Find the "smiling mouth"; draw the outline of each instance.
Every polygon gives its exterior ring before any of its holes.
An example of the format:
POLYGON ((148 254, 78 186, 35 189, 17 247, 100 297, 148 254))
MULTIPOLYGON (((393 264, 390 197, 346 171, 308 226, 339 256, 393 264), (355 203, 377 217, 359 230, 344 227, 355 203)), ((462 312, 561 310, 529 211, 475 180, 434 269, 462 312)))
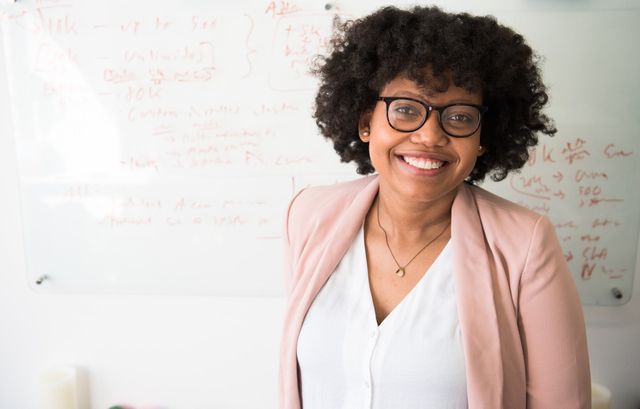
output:
POLYGON ((401 159, 406 163, 416 168, 426 170, 431 170, 438 169, 446 165, 449 162, 432 159, 420 158, 411 157, 407 156, 401 156, 401 159))

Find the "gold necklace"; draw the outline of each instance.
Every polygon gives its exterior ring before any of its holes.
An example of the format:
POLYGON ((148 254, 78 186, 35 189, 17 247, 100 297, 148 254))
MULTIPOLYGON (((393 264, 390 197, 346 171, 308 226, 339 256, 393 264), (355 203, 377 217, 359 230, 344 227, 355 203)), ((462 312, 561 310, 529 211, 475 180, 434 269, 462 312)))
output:
POLYGON ((397 276, 401 278, 405 276, 405 268, 424 250, 444 233, 450 224, 450 219, 449 221, 442 231, 425 245, 403 266, 400 265, 393 253, 390 246, 387 233, 385 229, 382 226, 380 222, 379 206, 380 200, 378 199, 376 206, 377 219, 378 225, 382 231, 384 235, 386 244, 389 251, 394 261, 398 267, 395 273, 397 276))

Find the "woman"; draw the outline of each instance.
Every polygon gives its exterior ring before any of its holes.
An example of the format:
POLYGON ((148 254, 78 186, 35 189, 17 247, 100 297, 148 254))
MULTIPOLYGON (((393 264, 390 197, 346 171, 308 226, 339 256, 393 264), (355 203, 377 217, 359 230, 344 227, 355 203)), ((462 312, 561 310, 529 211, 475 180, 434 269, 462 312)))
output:
POLYGON ((532 51, 520 36, 491 18, 446 13, 436 8, 416 8, 406 12, 390 7, 344 26, 333 42, 333 52, 316 68, 322 82, 316 99, 316 120, 323 135, 332 141, 343 162, 356 162, 360 175, 376 171, 377 175, 346 183, 303 190, 293 199, 287 214, 285 238, 290 281, 280 364, 281 408, 301 408, 590 408, 590 378, 584 322, 579 298, 556 237, 548 219, 473 186, 489 173, 495 181, 504 179, 510 171, 520 169, 528 159, 527 149, 537 143, 536 133, 553 134, 556 129, 541 111, 548 99, 532 51))

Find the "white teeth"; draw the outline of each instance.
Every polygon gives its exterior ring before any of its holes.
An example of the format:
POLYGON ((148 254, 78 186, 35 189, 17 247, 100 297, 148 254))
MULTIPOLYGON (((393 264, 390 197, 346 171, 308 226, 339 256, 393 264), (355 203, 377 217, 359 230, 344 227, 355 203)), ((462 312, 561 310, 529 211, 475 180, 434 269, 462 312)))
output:
POLYGON ((445 162, 436 160, 428 159, 417 158, 402 156, 404 161, 412 166, 422 169, 426 169, 430 170, 433 169, 437 169, 443 166, 445 162))

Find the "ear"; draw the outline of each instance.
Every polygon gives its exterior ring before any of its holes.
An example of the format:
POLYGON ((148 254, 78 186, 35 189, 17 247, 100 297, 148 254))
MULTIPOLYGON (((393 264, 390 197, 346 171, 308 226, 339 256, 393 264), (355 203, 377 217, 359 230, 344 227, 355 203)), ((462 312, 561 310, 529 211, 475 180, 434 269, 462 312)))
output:
POLYGON ((358 124, 358 133, 360 138, 363 142, 368 143, 370 139, 370 133, 371 131, 370 126, 371 116, 371 111, 367 111, 361 115, 358 124))

